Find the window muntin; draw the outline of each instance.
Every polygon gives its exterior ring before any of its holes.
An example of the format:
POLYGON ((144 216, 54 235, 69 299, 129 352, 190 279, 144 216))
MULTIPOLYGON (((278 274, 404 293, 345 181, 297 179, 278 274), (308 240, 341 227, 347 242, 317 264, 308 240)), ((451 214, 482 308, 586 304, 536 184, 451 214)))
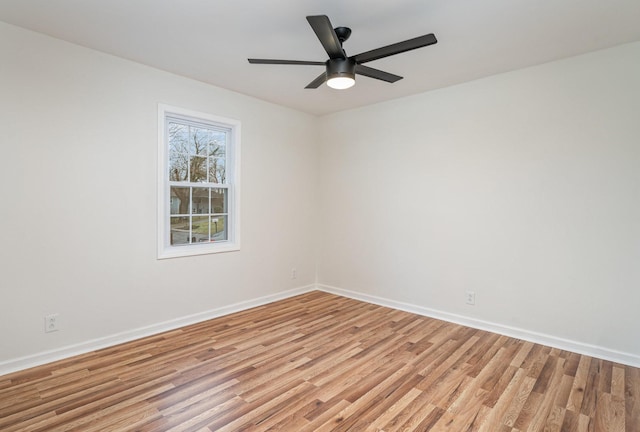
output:
POLYGON ((159 215, 159 258, 239 250, 239 208, 238 204, 239 140, 239 122, 160 105, 161 131, 161 190, 159 215))

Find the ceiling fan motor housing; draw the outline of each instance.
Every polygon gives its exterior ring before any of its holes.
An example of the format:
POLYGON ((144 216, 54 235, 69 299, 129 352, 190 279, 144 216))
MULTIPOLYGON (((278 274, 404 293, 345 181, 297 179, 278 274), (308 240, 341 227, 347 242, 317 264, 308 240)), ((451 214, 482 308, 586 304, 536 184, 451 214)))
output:
POLYGON ((340 58, 326 60, 326 71, 327 79, 342 77, 346 77, 354 79, 355 75, 356 63, 354 59, 350 58, 344 59, 340 58))

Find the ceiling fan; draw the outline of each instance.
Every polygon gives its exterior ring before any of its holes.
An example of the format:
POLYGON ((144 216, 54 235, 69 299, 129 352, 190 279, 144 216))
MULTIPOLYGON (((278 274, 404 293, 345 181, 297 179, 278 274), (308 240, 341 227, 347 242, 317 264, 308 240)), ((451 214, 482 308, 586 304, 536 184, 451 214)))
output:
POLYGON ((401 79, 403 77, 362 65, 364 63, 401 53, 437 43, 436 37, 432 34, 428 34, 351 56, 348 56, 342 46, 351 34, 351 29, 346 27, 338 27, 334 29, 328 17, 324 15, 308 16, 306 18, 329 56, 327 62, 313 61, 265 59, 248 58, 249 63, 256 64, 303 65, 321 65, 326 67, 325 71, 304 88, 315 89, 319 87, 325 82, 332 88, 341 89, 349 88, 355 84, 355 75, 357 74, 392 83, 401 79))

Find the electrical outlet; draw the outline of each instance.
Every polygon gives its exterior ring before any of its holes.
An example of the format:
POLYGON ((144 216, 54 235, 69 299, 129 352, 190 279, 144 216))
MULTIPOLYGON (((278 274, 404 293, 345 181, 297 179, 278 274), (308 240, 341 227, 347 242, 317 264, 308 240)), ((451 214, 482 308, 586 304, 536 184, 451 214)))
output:
POLYGON ((297 277, 297 272, 296 268, 292 268, 291 271, 291 279, 296 279, 297 277))
POLYGON ((466 304, 471 305, 475 305, 475 292, 471 291, 467 291, 466 290, 465 295, 466 304))
POLYGON ((46 315, 44 319, 45 323, 45 327, 44 331, 48 333, 49 332, 59 331, 59 314, 55 313, 53 314, 46 315))

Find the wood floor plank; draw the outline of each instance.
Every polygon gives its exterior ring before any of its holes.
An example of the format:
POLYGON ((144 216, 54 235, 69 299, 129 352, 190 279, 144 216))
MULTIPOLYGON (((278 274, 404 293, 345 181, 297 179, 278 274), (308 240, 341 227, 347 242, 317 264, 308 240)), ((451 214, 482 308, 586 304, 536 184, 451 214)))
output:
POLYGON ((542 395, 540 402, 536 410, 527 429, 528 432, 533 432, 545 429, 545 425, 553 412, 554 404, 562 379, 562 369, 564 365, 564 360, 554 356, 549 356, 549 360, 546 364, 551 364, 552 369, 548 379, 545 384, 545 388, 536 390, 535 385, 532 392, 539 393, 542 395))
POLYGON ((584 389, 587 383, 588 373, 592 359, 586 356, 581 356, 572 387, 567 407, 567 409, 579 414, 582 405, 582 401, 584 397, 584 389))
MULTIPOLYGON (((492 408, 480 428, 480 431, 489 432, 497 430, 504 426, 508 426, 509 417, 514 417, 513 414, 509 415, 509 410, 512 406, 513 401, 517 399, 518 393, 526 377, 526 371, 522 369, 516 369, 512 376, 510 373, 506 375, 511 377, 505 389, 501 392, 497 401, 492 405, 493 409, 492 408)), ((519 407, 516 411, 519 412, 519 407)))
MULTIPOLYGON (((509 405, 502 417, 502 424, 512 427, 514 427, 523 412, 527 413, 525 406, 529 400, 533 387, 535 384, 535 379, 525 375, 524 378, 516 384, 518 389, 513 398, 508 399, 509 405)), ((527 374, 524 369, 522 374, 527 374)), ((523 426, 527 424, 522 421, 523 426)), ((507 399, 503 402, 507 403, 507 399)))
POLYGON ((627 366, 625 369, 625 424, 626 430, 635 431, 640 431, 640 369, 627 366))
POLYGON ((91 432, 95 431, 150 432, 276 431, 299 432, 377 431, 528 432, 640 432, 640 369, 388 308, 316 291, 135 341, 0 377, 0 429, 4 432, 91 432))

